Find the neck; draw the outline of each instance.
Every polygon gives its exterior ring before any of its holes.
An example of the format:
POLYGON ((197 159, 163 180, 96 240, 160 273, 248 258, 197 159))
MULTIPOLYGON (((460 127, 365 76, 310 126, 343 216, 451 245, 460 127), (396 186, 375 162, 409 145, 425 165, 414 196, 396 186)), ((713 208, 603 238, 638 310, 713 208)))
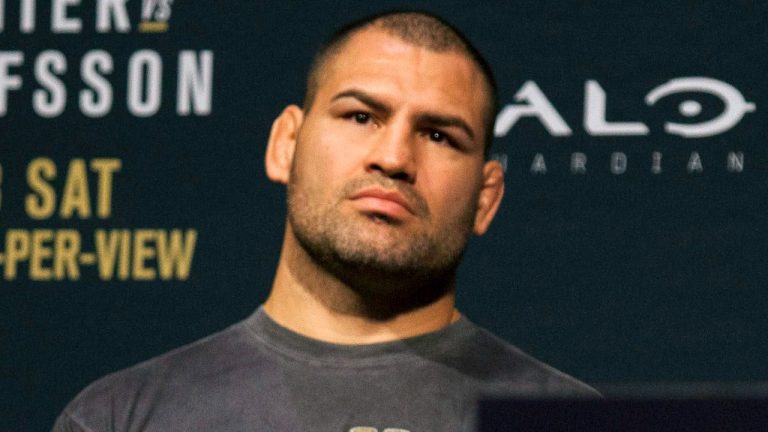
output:
MULTIPOLYGON (((281 255, 271 293, 264 305, 265 312, 279 324, 302 335, 327 342, 343 344, 366 344, 384 342, 416 336, 440 330, 458 319, 461 315, 455 309, 454 278, 442 283, 448 283, 443 295, 424 304, 417 302, 388 301, 387 295, 367 295, 362 293, 371 292, 370 286, 363 290, 349 285, 317 264, 298 243, 288 228, 285 237, 281 255)), ((386 292, 405 291, 389 288, 386 292)), ((407 287, 406 291, 414 287, 407 287)))

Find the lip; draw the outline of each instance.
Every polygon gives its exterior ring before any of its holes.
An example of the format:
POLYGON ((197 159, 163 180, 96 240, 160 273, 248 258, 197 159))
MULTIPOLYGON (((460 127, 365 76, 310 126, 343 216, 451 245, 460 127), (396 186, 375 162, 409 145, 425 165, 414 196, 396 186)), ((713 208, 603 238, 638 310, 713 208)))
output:
POLYGON ((378 213, 395 218, 400 218, 415 214, 414 210, 409 202, 402 193, 396 190, 389 190, 376 187, 377 188, 365 188, 353 194, 350 198, 355 203, 364 211, 374 213, 378 213))

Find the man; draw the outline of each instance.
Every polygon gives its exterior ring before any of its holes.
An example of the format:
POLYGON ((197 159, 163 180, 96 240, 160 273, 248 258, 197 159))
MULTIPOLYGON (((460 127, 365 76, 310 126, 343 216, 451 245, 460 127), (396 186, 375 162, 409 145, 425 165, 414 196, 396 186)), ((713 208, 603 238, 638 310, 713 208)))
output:
POLYGON ((267 147, 266 169, 269 179, 287 185, 288 216, 282 251, 269 299, 250 318, 215 335, 100 380, 88 387, 64 410, 54 431, 241 431, 449 431, 470 430, 475 400, 481 394, 595 394, 589 387, 533 359, 469 322, 454 307, 455 272, 469 235, 486 233, 504 192, 501 164, 486 159, 495 113, 495 84, 486 63, 458 32, 438 18, 422 13, 390 13, 358 22, 340 31, 320 50, 311 69, 303 108, 288 106, 274 122, 267 147))

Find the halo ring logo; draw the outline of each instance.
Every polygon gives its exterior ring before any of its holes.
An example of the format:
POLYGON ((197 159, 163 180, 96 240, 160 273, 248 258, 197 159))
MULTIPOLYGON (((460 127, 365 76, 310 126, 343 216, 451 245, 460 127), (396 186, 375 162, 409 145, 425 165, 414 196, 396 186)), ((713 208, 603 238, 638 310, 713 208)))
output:
MULTIPOLYGON (((660 99, 671 94, 686 92, 699 92, 711 94, 721 99, 725 105, 724 111, 717 117, 705 123, 691 125, 669 122, 664 125, 666 132, 688 138, 697 138, 717 135, 730 129, 738 123, 746 113, 754 112, 756 108, 754 103, 746 101, 742 94, 733 86, 718 80, 702 77, 691 77, 674 79, 652 90, 645 98, 646 104, 653 105, 660 99)), ((699 115, 702 106, 696 101, 688 100, 680 104, 679 109, 681 114, 688 117, 699 115)))

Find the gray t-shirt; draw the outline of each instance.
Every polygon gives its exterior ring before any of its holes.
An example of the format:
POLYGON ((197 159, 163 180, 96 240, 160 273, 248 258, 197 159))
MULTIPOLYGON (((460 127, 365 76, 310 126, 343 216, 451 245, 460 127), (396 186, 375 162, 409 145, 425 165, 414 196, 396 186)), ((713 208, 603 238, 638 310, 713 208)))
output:
POLYGON ((534 359, 464 318, 437 332, 392 342, 356 346, 331 344, 304 337, 278 325, 260 308, 249 318, 209 337, 98 380, 84 390, 65 408, 53 428, 54 432, 75 431, 149 431, 168 432, 172 431, 377 432, 443 432, 471 430, 476 399, 483 394, 577 395, 594 396, 596 392, 584 384, 534 359))

